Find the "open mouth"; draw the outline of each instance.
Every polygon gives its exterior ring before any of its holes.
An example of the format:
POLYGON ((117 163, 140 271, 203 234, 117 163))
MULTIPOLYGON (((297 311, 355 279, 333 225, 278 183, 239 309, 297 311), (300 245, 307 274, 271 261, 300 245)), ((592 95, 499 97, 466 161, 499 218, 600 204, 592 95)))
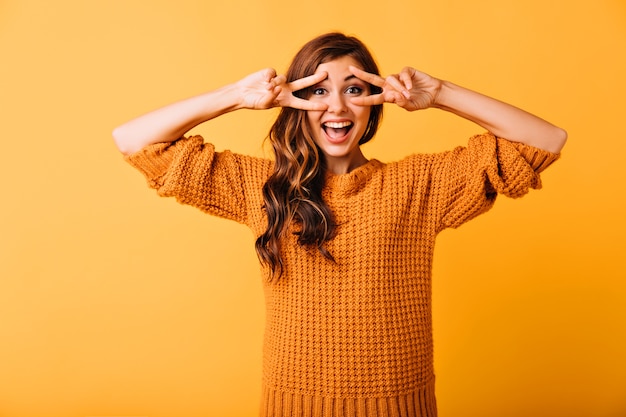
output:
POLYGON ((353 123, 349 121, 342 122, 327 122, 322 124, 322 127, 326 134, 330 139, 340 139, 344 137, 349 133, 353 126, 353 123))

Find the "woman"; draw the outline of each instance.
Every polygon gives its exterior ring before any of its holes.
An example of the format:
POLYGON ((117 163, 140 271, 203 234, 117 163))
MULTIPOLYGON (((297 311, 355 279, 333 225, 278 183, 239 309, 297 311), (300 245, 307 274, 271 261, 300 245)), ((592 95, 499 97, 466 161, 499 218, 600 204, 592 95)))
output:
POLYGON ((409 68, 383 79, 371 55, 359 40, 333 32, 310 41, 297 53, 285 77, 268 68, 217 90, 164 107, 129 122, 114 131, 115 142, 130 163, 140 170, 160 195, 176 197, 181 203, 193 205, 211 214, 246 223, 257 236, 256 249, 262 265, 267 314, 264 346, 262 416, 436 416, 431 318, 431 273, 435 236, 446 227, 456 227, 491 208, 497 192, 516 198, 540 186, 539 173, 556 159, 567 138, 563 130, 518 108, 409 68), (436 107, 469 119, 489 132, 469 139, 468 146, 433 155, 412 155, 396 163, 385 164, 365 157, 359 146, 374 137, 381 118, 383 103, 393 103, 410 111, 436 107), (187 131, 200 123, 241 108, 262 109, 282 107, 269 135, 276 161, 217 151, 200 137, 183 137, 187 131))

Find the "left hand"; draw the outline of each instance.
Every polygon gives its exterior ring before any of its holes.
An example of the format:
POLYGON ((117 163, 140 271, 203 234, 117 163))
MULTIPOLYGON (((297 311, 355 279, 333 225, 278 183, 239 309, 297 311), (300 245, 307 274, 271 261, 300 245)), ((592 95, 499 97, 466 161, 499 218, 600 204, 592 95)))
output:
POLYGON ((410 67, 405 67, 399 74, 395 74, 382 78, 381 76, 369 73, 350 65, 350 71, 358 78, 370 84, 381 88, 382 92, 379 94, 353 98, 352 102, 357 105, 368 106, 386 103, 394 103, 408 111, 412 111, 426 109, 434 106, 438 94, 442 84, 441 80, 437 79, 410 67))

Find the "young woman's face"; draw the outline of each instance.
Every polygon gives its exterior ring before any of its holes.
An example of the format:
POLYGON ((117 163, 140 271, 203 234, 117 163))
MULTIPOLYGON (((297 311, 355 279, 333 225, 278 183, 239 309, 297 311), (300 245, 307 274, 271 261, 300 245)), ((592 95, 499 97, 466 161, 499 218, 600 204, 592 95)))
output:
POLYGON ((328 105, 327 111, 307 111, 307 117, 316 143, 325 155, 328 170, 335 173, 346 173, 367 162, 360 149, 359 142, 367 127, 370 114, 370 106, 358 106, 351 103, 351 98, 370 94, 370 88, 367 83, 355 77, 349 70, 349 66, 362 67, 352 57, 346 56, 320 64, 315 72, 326 72, 329 76, 324 80, 310 89, 312 93, 308 100, 320 101, 328 105))

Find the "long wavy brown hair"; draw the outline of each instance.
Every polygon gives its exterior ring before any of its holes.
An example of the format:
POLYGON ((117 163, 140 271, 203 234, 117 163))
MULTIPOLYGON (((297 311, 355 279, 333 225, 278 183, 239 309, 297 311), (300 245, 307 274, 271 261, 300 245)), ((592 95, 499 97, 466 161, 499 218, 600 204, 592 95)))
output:
MULTIPOLYGON (((269 137, 275 156, 275 164, 274 171, 263 187, 264 207, 267 215, 268 225, 266 231, 256 239, 256 251, 261 262, 269 266, 273 277, 281 276, 283 269, 283 262, 280 255, 280 243, 292 224, 296 227, 292 229, 300 246, 317 248, 326 258, 334 261, 332 254, 324 247, 324 243, 335 236, 337 225, 334 220, 332 212, 322 198, 322 191, 325 175, 325 162, 323 154, 314 142, 312 131, 308 123, 306 111, 292 108, 282 108, 269 133, 269 137)), ((360 40, 340 33, 330 33, 320 36, 306 43, 295 56, 286 74, 287 83, 314 74, 319 65, 349 55, 367 72, 379 74, 377 65, 372 55, 360 40)), ((382 105, 372 106, 366 130, 358 144, 363 144, 371 140, 377 130, 382 117, 382 105)), ((309 88, 293 93, 298 97, 307 99, 311 93, 309 88)), ((370 90, 372 94, 379 93, 381 88, 371 85, 370 90)))

